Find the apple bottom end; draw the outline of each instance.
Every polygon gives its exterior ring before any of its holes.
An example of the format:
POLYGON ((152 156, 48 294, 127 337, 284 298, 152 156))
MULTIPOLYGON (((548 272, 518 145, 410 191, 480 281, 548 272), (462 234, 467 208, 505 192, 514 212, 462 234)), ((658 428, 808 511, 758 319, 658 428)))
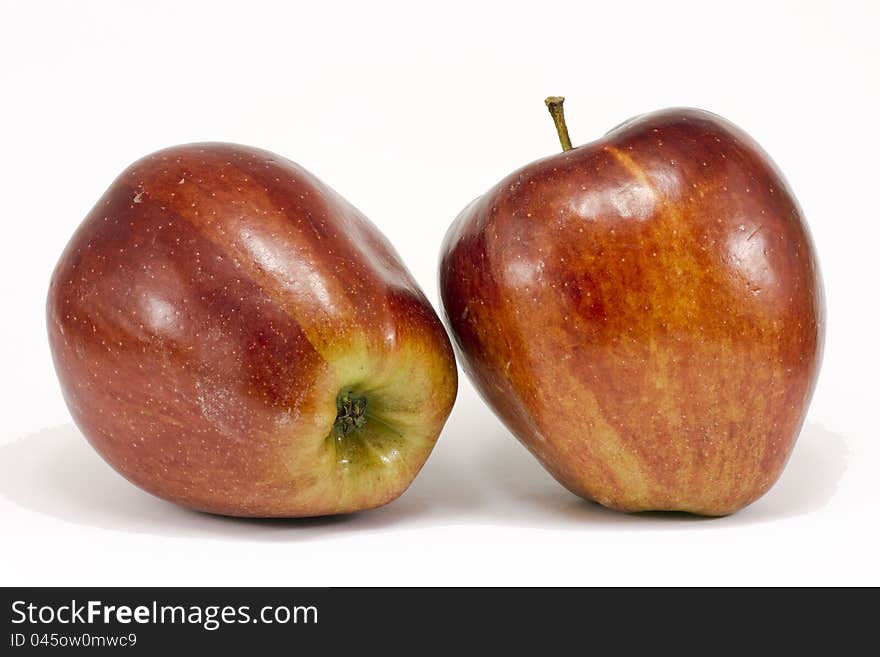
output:
POLYGON ((637 516, 643 514, 650 515, 676 517, 686 516, 707 519, 728 517, 753 504, 765 495, 777 480, 781 472, 746 491, 740 491, 736 494, 719 494, 719 489, 655 488, 645 491, 643 485, 637 485, 628 490, 625 484, 613 491, 600 492, 594 488, 588 489, 583 482, 570 482, 550 471, 556 480, 571 493, 589 503, 623 514, 637 516))
POLYGON ((730 516, 748 506, 763 496, 763 492, 745 502, 738 502, 727 505, 716 505, 682 502, 672 503, 667 501, 657 502, 648 501, 628 502, 598 499, 587 494, 571 491, 580 498, 609 510, 632 516, 650 515, 674 517, 687 516, 696 519, 700 518, 707 519, 722 518, 730 516))
POLYGON ((386 500, 357 507, 334 510, 295 510, 287 511, 275 510, 271 511, 222 509, 210 508, 198 508, 168 500, 164 500, 193 512, 213 517, 271 522, 287 520, 295 521, 299 520, 306 521, 344 521, 348 519, 352 519, 359 514, 381 508, 397 500, 406 491, 403 491, 386 500))

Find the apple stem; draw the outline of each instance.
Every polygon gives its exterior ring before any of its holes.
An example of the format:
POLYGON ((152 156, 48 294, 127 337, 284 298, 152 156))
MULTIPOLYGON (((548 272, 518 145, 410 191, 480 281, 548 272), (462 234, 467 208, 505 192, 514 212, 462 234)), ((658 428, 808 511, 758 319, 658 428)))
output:
POLYGON ((545 99, 545 103, 553 119, 563 151, 567 151, 572 149, 572 145, 565 120, 563 107, 564 97, 558 96, 551 96, 545 99))

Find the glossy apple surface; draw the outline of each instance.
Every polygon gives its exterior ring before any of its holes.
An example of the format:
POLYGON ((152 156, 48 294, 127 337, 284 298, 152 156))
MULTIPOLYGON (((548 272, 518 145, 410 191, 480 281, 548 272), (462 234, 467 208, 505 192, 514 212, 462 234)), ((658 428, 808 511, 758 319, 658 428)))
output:
POLYGON ((456 371, 451 346, 438 318, 388 242, 360 212, 298 165, 265 151, 227 144, 197 144, 166 149, 136 162, 116 180, 77 230, 52 275, 47 307, 50 344, 64 395, 76 423, 105 460, 132 482, 159 497, 203 511, 240 516, 309 516, 348 512, 378 506, 400 496, 423 466, 451 409, 456 393, 456 371))
POLYGON ((621 511, 680 510, 706 515, 727 515, 760 497, 779 477, 802 425, 818 372, 823 342, 823 297, 817 261, 799 206, 776 166, 749 136, 718 116, 698 110, 674 109, 637 117, 590 144, 542 159, 514 172, 463 211, 448 232, 442 251, 440 282, 444 308, 467 371, 484 398, 517 437, 561 483, 575 493, 621 511))

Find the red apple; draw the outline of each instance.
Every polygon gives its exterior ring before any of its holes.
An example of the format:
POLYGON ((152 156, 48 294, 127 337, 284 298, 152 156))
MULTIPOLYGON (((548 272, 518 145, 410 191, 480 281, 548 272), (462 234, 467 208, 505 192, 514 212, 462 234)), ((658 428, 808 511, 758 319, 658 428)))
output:
POLYGON ((238 516, 308 516, 348 512, 379 506, 398 497, 416 476, 431 450, 456 398, 456 369, 449 341, 437 316, 389 243, 361 213, 299 165, 265 151, 227 144, 197 144, 166 149, 138 161, 121 174, 75 232, 53 273, 48 299, 48 330, 53 356, 66 401, 78 426, 98 452, 125 477, 152 494, 198 510, 238 516))
MULTIPOLYGON (((534 162, 508 176, 463 211, 448 232, 442 251, 440 282, 445 312, 466 370, 485 399, 516 436, 562 484, 576 494, 622 511, 678 510, 707 515, 727 515, 759 498, 778 478, 792 450, 814 388, 821 357, 824 321, 822 289, 814 249, 798 203, 776 166, 749 136, 722 118, 698 109, 670 109, 633 118, 596 141, 534 162)), ((566 147, 560 99, 548 99, 566 147)))

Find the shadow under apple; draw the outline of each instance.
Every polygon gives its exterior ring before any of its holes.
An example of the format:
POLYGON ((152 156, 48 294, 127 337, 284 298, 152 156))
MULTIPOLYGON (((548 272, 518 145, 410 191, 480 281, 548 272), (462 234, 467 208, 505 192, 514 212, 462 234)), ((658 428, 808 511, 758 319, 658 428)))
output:
POLYGON ((507 434, 495 440, 495 448, 484 455, 484 469, 499 489, 512 498, 509 508, 513 517, 506 520, 532 520, 545 526, 553 516, 558 524, 589 526, 611 525, 616 528, 643 529, 656 528, 659 523, 665 528, 703 524, 713 527, 741 525, 793 517, 818 511, 831 500, 846 469, 849 451, 844 437, 816 423, 807 423, 803 427, 790 460, 776 484, 760 500, 732 515, 721 518, 710 518, 679 512, 646 512, 631 514, 620 513, 574 496, 557 483, 523 447, 517 444, 502 449, 501 440, 516 442, 507 434))
POLYGON ((460 516, 477 503, 479 496, 445 456, 441 442, 419 476, 401 498, 381 508, 348 515, 293 519, 256 519, 224 517, 194 511, 166 502, 139 489, 113 470, 88 444, 76 426, 71 423, 37 432, 0 447, 0 495, 19 506, 73 523, 105 529, 167 536, 251 540, 292 540, 322 538, 344 531, 369 531, 404 522, 415 527, 436 520, 438 511, 445 516, 460 516))
POLYGON ((446 439, 442 437, 419 477, 402 497, 383 508, 350 515, 308 519, 270 520, 226 518, 191 511, 158 499, 132 486, 100 459, 73 424, 47 429, 0 447, 0 495, 22 507, 73 523, 119 531, 171 536, 264 541, 318 540, 341 533, 377 531, 387 527, 412 528, 461 524, 498 525, 590 531, 604 528, 635 529, 714 527, 738 525, 796 516, 817 511, 830 501, 847 466, 847 447, 843 437, 817 424, 806 424, 786 470, 772 490, 755 504, 728 518, 706 519, 686 514, 663 513, 621 514, 579 499, 560 486, 511 436, 499 428, 488 435, 474 435, 473 427, 487 425, 461 413, 450 422, 454 429, 446 439))

